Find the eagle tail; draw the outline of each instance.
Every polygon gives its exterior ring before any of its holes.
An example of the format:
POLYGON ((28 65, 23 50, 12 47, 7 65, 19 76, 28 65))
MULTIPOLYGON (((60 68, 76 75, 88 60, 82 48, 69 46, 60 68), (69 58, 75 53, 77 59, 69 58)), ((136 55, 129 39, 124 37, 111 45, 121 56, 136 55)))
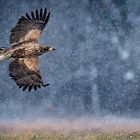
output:
POLYGON ((6 48, 2 47, 0 49, 0 61, 4 60, 5 59, 9 58, 8 55, 8 53, 6 52, 8 52, 6 48))
POLYGON ((4 52, 6 48, 2 48, 4 47, 0 48, 0 53, 4 52))

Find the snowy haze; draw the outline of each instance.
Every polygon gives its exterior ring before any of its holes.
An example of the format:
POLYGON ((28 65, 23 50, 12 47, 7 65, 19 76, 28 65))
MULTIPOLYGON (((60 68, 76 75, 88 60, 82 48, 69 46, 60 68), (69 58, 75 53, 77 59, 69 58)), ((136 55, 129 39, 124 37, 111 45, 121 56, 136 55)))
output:
POLYGON ((112 115, 139 117, 140 113, 140 9, 140 0, 131 1, 133 0, 35 0, 31 2, 30 0, 21 1, 17 0, 10 1, 6 0, 1 0, 0 19, 0 47, 9 47, 9 36, 11 28, 15 25, 20 16, 42 7, 47 7, 51 14, 50 21, 43 32, 40 40, 40 44, 45 45, 47 44, 57 49, 39 58, 41 74, 45 83, 50 83, 50 86, 37 91, 37 92, 32 91, 32 93, 24 92, 16 86, 15 82, 8 77, 8 61, 0 62, 0 117, 3 118, 47 117, 82 116, 96 116, 114 114, 112 115))

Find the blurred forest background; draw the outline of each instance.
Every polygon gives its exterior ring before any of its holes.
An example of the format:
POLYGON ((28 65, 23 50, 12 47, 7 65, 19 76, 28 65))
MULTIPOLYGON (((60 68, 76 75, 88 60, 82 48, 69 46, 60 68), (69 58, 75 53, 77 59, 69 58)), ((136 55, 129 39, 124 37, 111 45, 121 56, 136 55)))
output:
POLYGON ((140 113, 140 0, 58 0, 36 0, 32 1, 28 0, 15 0, 11 1, 5 0, 0 0, 1 7, 0 10, 0 47, 9 47, 9 36, 11 28, 15 25, 18 19, 25 13, 29 13, 33 10, 46 6, 51 13, 51 17, 49 22, 41 36, 40 43, 44 45, 47 44, 56 48, 56 52, 49 53, 39 58, 40 62, 41 73, 44 81, 49 82, 51 86, 31 93, 21 91, 16 85, 8 76, 8 61, 4 61, 0 63, 0 118, 16 118, 14 119, 29 117, 47 117, 84 116, 96 116, 114 114, 112 115, 139 117, 140 113))

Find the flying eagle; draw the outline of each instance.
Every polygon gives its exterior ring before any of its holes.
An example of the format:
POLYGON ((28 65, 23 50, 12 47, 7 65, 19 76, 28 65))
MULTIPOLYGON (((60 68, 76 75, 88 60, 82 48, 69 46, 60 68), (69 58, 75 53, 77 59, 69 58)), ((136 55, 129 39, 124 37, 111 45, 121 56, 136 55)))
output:
POLYGON ((55 50, 55 49, 48 46, 43 47, 38 43, 41 33, 45 27, 49 20, 50 16, 50 12, 47 11, 47 8, 43 9, 38 10, 34 11, 36 12, 31 12, 31 14, 27 14, 27 13, 19 19, 15 27, 11 30, 10 41, 11 47, 9 48, 0 48, 0 60, 7 59, 11 61, 9 65, 9 76, 15 81, 17 85, 25 91, 27 88, 29 92, 33 89, 36 90, 39 88, 44 87, 50 85, 48 84, 44 84, 41 77, 39 68, 38 63, 38 56, 39 56, 49 51, 55 50))

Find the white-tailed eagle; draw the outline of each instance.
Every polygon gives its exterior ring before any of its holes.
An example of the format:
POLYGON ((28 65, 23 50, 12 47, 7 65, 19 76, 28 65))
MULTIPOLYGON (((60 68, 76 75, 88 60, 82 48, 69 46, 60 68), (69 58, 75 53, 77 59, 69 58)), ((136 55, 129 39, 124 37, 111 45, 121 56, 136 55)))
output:
POLYGON ((32 89, 37 90, 38 87, 39 88, 44 87, 50 85, 48 84, 44 84, 41 77, 39 68, 38 63, 38 56, 43 54, 49 51, 55 50, 55 49, 48 46, 44 47, 39 44, 38 41, 40 37, 42 31, 45 27, 49 20, 50 16, 50 12, 48 12, 46 8, 44 9, 41 8, 40 10, 36 10, 35 12, 31 12, 31 14, 27 14, 27 13, 19 19, 15 27, 11 30, 10 41, 11 47, 9 48, 0 48, 0 60, 7 59, 11 61, 9 65, 9 76, 15 81, 18 86, 24 90, 28 89, 29 93, 32 89))

